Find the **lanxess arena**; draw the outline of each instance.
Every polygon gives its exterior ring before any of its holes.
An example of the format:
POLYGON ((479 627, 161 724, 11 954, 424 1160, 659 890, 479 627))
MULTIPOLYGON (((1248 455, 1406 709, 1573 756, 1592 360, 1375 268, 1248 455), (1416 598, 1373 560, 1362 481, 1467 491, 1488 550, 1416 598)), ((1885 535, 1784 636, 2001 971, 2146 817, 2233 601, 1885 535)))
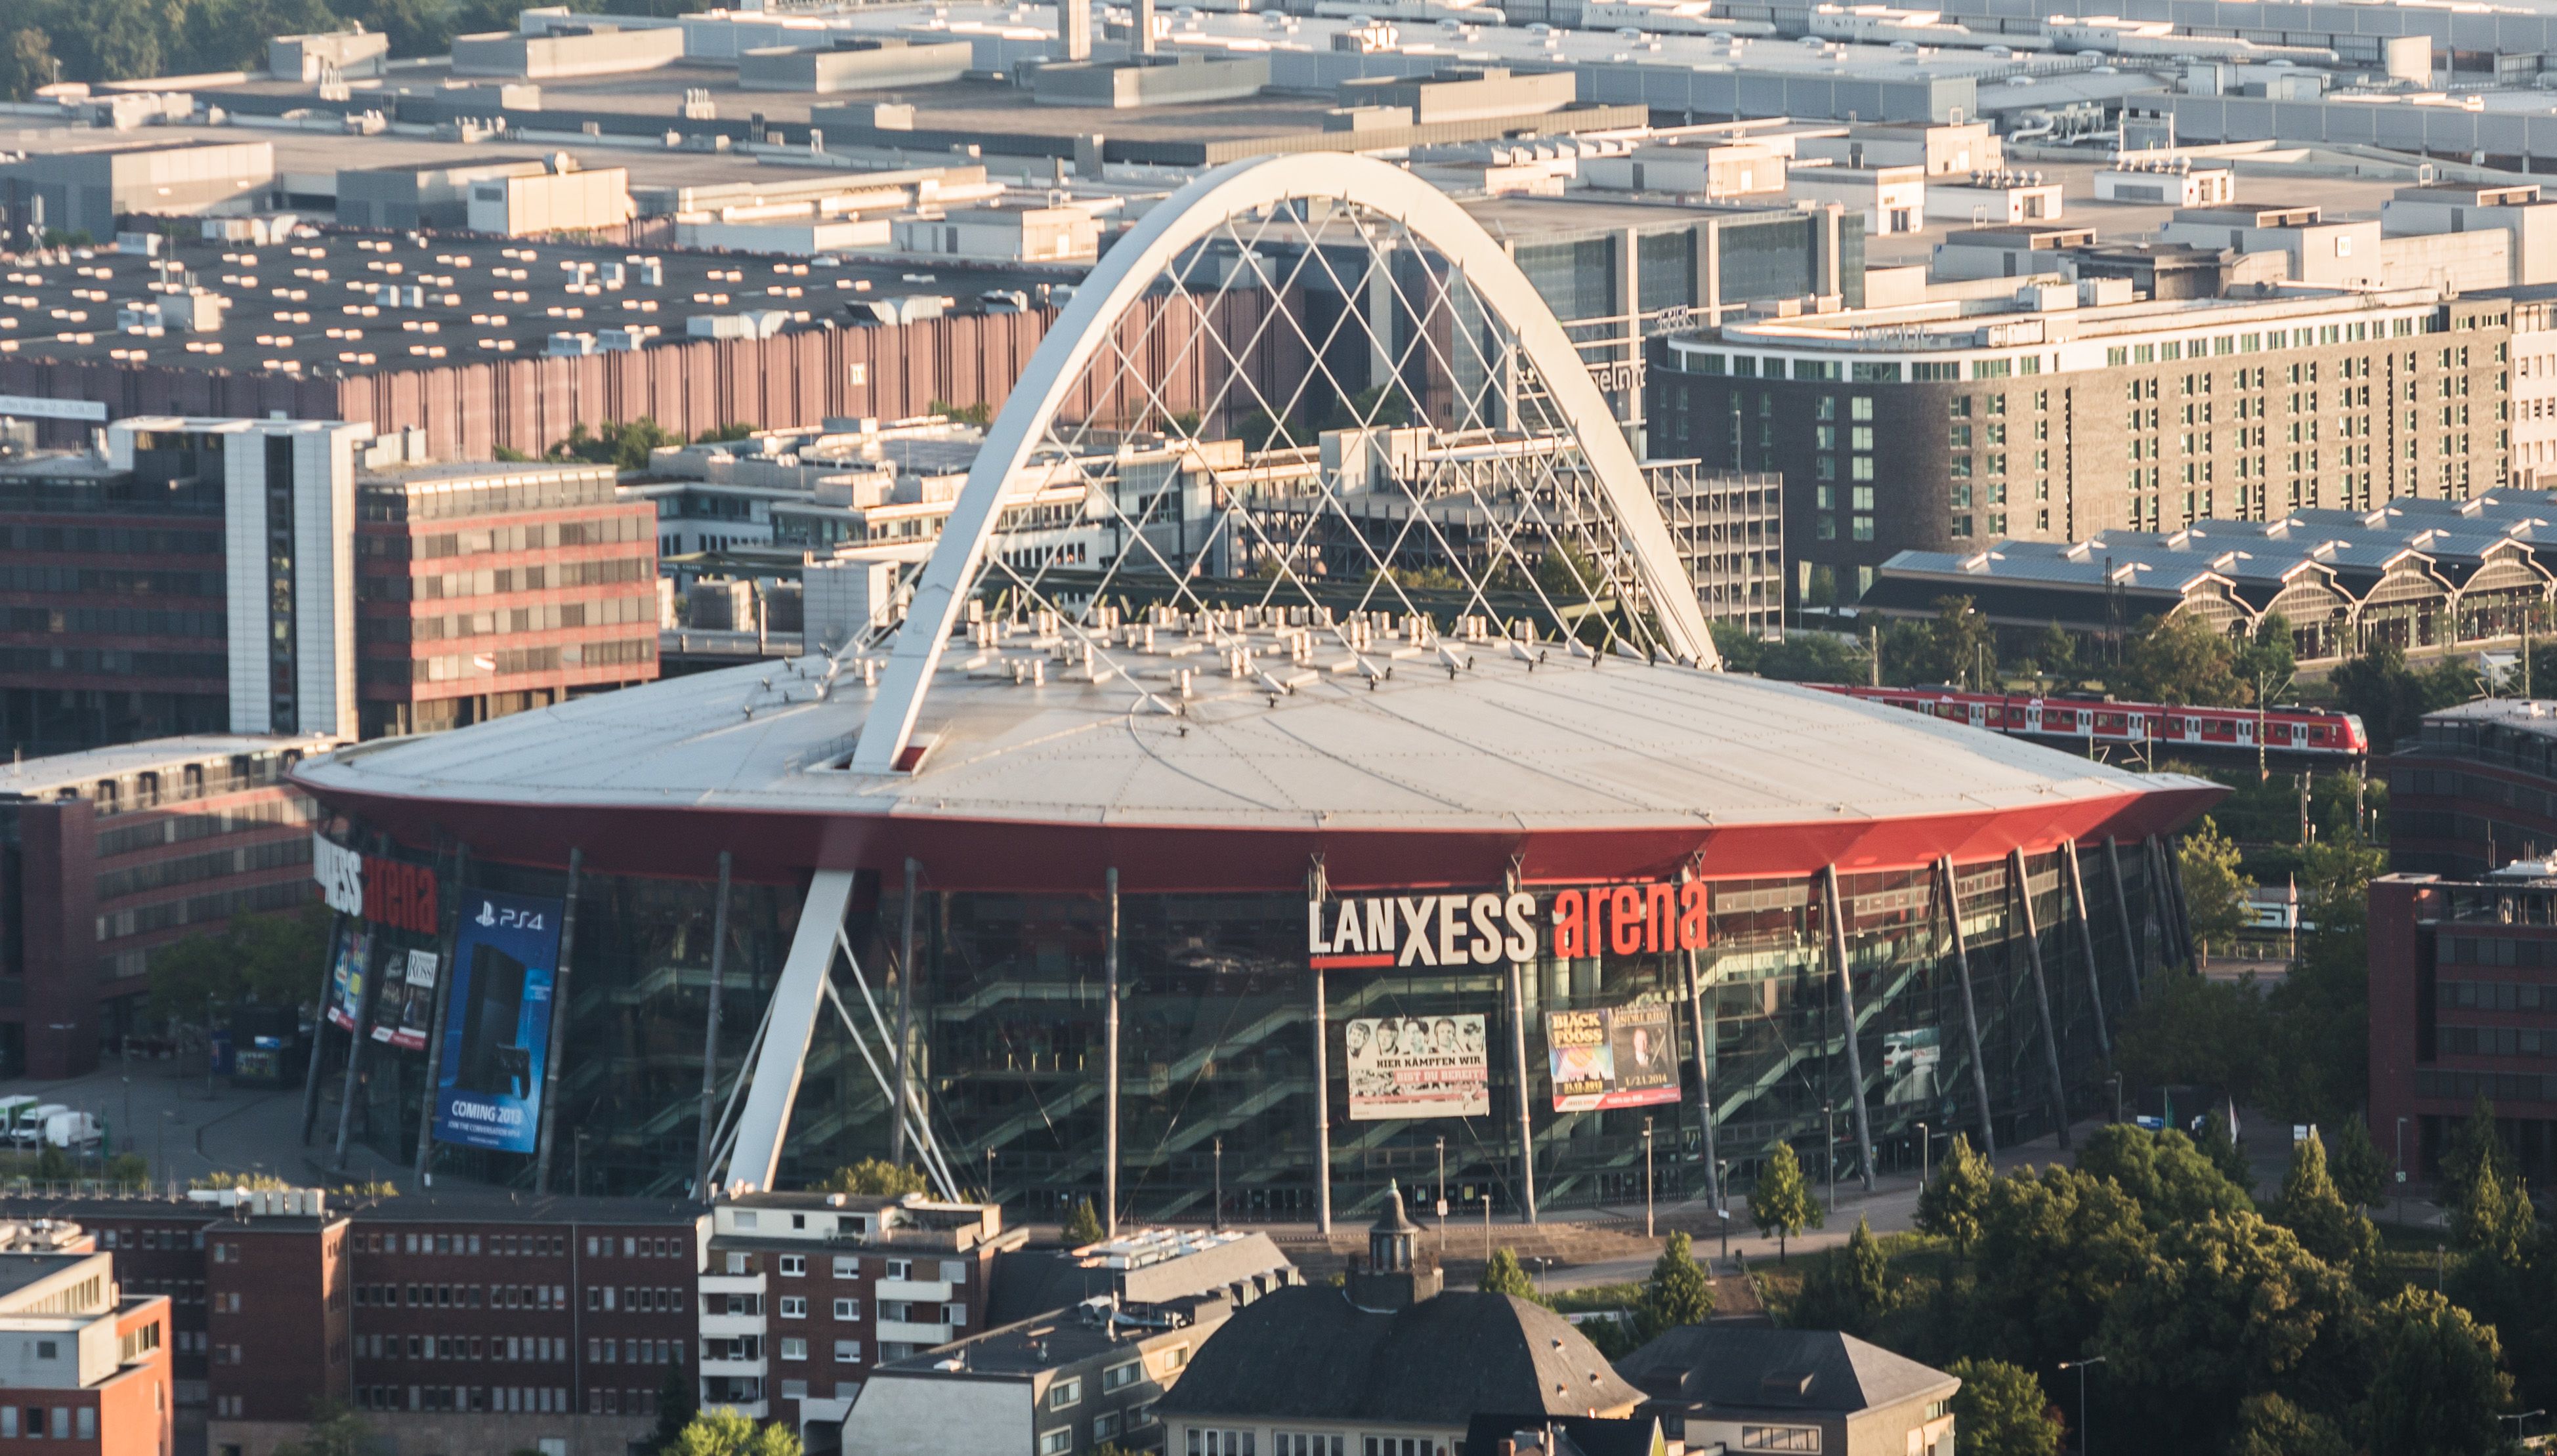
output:
POLYGON ((433 736, 368 743, 305 765, 345 890, 338 952, 376 992, 343 1009, 402 1033, 371 1047, 353 1129, 385 1148, 496 1180, 564 1187, 574 1137, 588 1191, 790 1186, 866 1156, 924 1165, 937 1186, 1049 1213, 1080 1197, 1143 1219, 1328 1218, 1372 1204, 1395 1179, 1508 1213, 1641 1196, 1649 1142, 1664 1195, 1714 1197, 1783 1140, 1848 1179, 1919 1162, 1919 1127, 2006 1144, 2105 1105, 2109 1033, 2182 931, 2163 840, 2220 792, 2198 779, 2142 775, 1898 711, 1720 671, 1681 554, 1605 396, 1517 267, 1463 210, 1396 167, 1355 158, 1297 156, 1220 168, 1153 208, 1117 244, 1061 316, 988 437, 934 547, 904 572, 902 620, 793 661, 675 679, 433 736), (1160 391, 1201 352, 1288 363, 1289 396, 1238 361, 1201 407, 1172 408, 1160 391), (1189 337, 1130 339, 1122 319, 1149 291, 1188 296, 1189 337), (425 881, 434 892, 359 896, 352 887, 425 881))

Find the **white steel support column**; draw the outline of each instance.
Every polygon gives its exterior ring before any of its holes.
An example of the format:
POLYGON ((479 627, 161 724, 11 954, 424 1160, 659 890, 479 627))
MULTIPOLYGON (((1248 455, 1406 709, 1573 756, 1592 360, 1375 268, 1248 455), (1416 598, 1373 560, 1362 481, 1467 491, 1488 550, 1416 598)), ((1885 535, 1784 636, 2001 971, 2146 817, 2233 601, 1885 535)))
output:
POLYGON ((823 1004, 842 920, 852 895, 855 874, 848 870, 820 869, 814 874, 772 999, 769 1022, 757 1055, 729 1165, 728 1183, 752 1192, 771 1189, 814 1025, 823 1004))

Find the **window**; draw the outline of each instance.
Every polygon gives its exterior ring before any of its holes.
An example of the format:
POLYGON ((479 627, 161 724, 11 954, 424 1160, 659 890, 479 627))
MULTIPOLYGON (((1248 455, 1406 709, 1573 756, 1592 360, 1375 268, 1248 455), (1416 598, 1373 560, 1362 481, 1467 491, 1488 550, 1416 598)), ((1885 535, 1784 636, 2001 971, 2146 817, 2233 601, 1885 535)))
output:
POLYGON ((1107 1369, 1102 1373, 1101 1388, 1104 1392, 1116 1391, 1142 1379, 1142 1361, 1131 1361, 1107 1369))
POLYGON ((839 1321, 858 1321, 862 1316, 862 1301, 854 1298, 836 1298, 833 1304, 833 1317, 839 1321))
POLYGON ((805 1361, 807 1357, 807 1341, 803 1338, 784 1337, 780 1342, 780 1358, 784 1361, 805 1361))
POLYGON ((1818 1427, 1742 1425, 1740 1449, 1747 1451, 1763 1451, 1817 1453, 1821 1450, 1818 1427))
POLYGON ((1047 1407, 1052 1410, 1063 1409, 1078 1403, 1080 1398, 1080 1378, 1067 1378, 1055 1382, 1048 1392, 1047 1407))
POLYGON ((800 1296, 782 1296, 779 1300, 779 1313, 782 1318, 804 1318, 807 1313, 807 1300, 800 1296))
POLYGON ((1158 1374, 1166 1374, 1180 1369, 1186 1365, 1190 1347, 1185 1343, 1155 1353, 1155 1367, 1158 1374))
POLYGON ((950 1326, 965 1325, 967 1318, 965 1302, 950 1302, 941 1305, 941 1322, 950 1326))
POLYGON ((1855 421, 1871 421, 1874 417, 1874 402, 1871 396, 1855 396, 1850 398, 1850 418, 1855 421))
POLYGON ((884 1261, 883 1277, 892 1280, 904 1280, 910 1278, 910 1261, 903 1259, 889 1259, 884 1261))
POLYGON ((1368 1436, 1363 1438, 1363 1456, 1431 1456, 1435 1446, 1426 1438, 1403 1436, 1368 1436))
POLYGON ((804 1256, 786 1255, 779 1257, 779 1271, 782 1276, 789 1277, 804 1276, 806 1272, 806 1260, 804 1256))
POLYGON ((1060 1456, 1073 1448, 1073 1432, 1071 1427, 1061 1427, 1039 1433, 1037 1444, 1038 1456, 1060 1456))
POLYGON ((1191 1428, 1186 1435, 1185 1456, 1257 1456, 1255 1449, 1256 1432, 1247 1430, 1191 1428))
POLYGON ((1273 1456, 1344 1456, 1345 1437, 1339 1434, 1277 1431, 1273 1433, 1273 1456))
POLYGON ((857 1277, 859 1272, 859 1260, 858 1257, 838 1256, 832 1259, 832 1276, 839 1279, 857 1277))
POLYGON ((1093 1422, 1093 1437, 1096 1442, 1109 1440, 1117 1435, 1121 1428, 1121 1416, 1116 1412, 1105 1412, 1095 1416, 1093 1422))
POLYGON ((807 1382, 803 1380, 786 1380, 781 1383, 781 1395, 787 1399, 804 1399, 808 1392, 807 1382))

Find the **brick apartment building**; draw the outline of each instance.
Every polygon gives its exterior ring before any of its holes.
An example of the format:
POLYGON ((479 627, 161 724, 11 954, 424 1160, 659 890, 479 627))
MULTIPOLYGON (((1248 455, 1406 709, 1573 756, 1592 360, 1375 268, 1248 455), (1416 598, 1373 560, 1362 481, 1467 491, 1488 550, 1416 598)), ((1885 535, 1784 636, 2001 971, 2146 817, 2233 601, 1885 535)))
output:
POLYGON ((293 1190, 167 1199, 9 1201, 0 1217, 56 1220, 81 1229, 131 1288, 160 1298, 179 1418, 204 1428, 209 1456, 263 1456, 305 1432, 315 1398, 351 1404, 391 1444, 385 1456, 518 1450, 564 1441, 568 1456, 618 1456, 652 1425, 668 1375, 693 1383, 697 1400, 790 1419, 841 1418, 850 1391, 881 1358, 906 1355, 982 1322, 997 1254, 1020 1248, 1024 1232, 1003 1230, 1000 1208, 829 1195, 762 1195, 717 1208, 640 1199, 511 1198, 480 1191, 336 1203, 316 1191, 293 1190), (766 1400, 764 1382, 792 1391, 805 1380, 819 1395, 766 1400))
POLYGON ((171 1367, 169 1298, 156 1293, 128 1293, 118 1284, 113 1256, 93 1249, 93 1238, 77 1230, 11 1224, 0 1227, 0 1367, 9 1373, 0 1413, 0 1450, 66 1450, 107 1456, 172 1456, 177 1413, 171 1367))
POLYGON ((2401 1166, 2420 1178, 2435 1168, 2449 1136, 2483 1096, 2492 1105, 2502 1136, 2529 1180, 2543 1183, 2557 1168, 2557 871, 2544 861, 2519 861, 2483 874, 2458 878, 2396 872, 2373 881, 2369 894, 2369 962, 2371 1128, 2383 1152, 2402 1152, 2401 1166))
POLYGON ((763 1193, 720 1204, 715 1211, 708 1262, 700 1279, 703 1400, 794 1423, 841 1422, 872 1368, 963 1337, 985 1326, 996 1257, 1026 1242, 1026 1230, 1004 1231, 999 1207, 808 1193, 763 1193))
POLYGON ((336 739, 205 734, 104 747, 0 765, 0 1077, 70 1078, 94 1070, 101 1044, 145 1031, 142 1005, 152 953, 185 936, 220 926, 236 914, 282 910, 311 901, 311 802, 285 784, 285 770, 308 754, 328 751, 336 739))

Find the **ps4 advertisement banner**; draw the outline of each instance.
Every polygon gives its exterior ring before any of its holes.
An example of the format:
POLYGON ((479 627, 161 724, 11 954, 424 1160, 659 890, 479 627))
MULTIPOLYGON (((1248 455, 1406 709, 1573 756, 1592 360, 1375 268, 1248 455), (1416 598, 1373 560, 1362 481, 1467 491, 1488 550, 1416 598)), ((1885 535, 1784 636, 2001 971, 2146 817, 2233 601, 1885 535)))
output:
POLYGON ((535 1151, 543 1080, 549 1043, 562 900, 467 889, 461 910, 437 1094, 434 1136, 452 1144, 517 1153, 535 1151))

